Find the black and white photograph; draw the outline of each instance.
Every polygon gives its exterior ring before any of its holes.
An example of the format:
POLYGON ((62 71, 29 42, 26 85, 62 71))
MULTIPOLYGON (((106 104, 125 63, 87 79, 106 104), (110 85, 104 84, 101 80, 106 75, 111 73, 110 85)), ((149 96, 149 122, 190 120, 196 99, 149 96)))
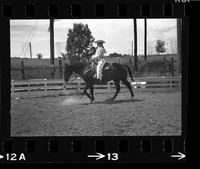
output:
POLYGON ((10 19, 10 64, 11 88, 10 92, 11 98, 11 137, 61 136, 182 136, 182 95, 181 91, 182 67, 181 62, 182 58, 181 43, 182 20, 174 18, 150 19, 142 19, 132 18, 128 19, 10 19))

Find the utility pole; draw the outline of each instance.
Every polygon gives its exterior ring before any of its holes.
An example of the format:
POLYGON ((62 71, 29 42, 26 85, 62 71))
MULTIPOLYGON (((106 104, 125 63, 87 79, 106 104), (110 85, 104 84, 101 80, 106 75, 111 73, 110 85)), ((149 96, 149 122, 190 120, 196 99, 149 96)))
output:
POLYGON ((133 20, 134 24, 133 22, 134 26, 134 70, 137 71, 137 21, 135 17, 133 20))
POLYGON ((133 58, 133 41, 131 41, 131 55, 133 58))
POLYGON ((50 64, 52 67, 51 78, 55 77, 54 76, 54 73, 56 72, 53 71, 54 67, 54 20, 52 19, 50 19, 50 25, 49 29, 50 33, 50 64))
POLYGON ((145 17, 144 22, 144 58, 146 61, 147 57, 147 21, 145 17))
POLYGON ((53 19, 50 19, 50 64, 53 65, 54 65, 54 24, 53 21, 54 23, 53 19))

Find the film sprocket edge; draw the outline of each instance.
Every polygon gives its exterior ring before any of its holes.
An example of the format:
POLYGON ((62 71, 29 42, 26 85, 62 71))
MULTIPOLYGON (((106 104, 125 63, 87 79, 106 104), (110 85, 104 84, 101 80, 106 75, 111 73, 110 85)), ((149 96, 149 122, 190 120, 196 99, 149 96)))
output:
POLYGON ((187 94, 189 35, 188 29, 189 19, 185 12, 185 8, 190 2, 169 1, 161 0, 157 2, 148 0, 102 1, 81 0, 71 1, 40 1, 34 0, 26 1, 17 1, 12 0, 1 2, 0 14, 1 38, 0 43, 2 55, 1 60, 1 76, 0 151, 0 163, 58 162, 73 163, 144 163, 148 162, 159 163, 184 163, 187 157, 185 149, 186 139, 186 126, 187 94), (88 83, 85 73, 92 78, 93 83, 88 83), (105 49, 105 54, 99 54, 105 49), (95 57, 100 59, 95 62, 95 57), (112 99, 107 99, 112 95, 112 99))

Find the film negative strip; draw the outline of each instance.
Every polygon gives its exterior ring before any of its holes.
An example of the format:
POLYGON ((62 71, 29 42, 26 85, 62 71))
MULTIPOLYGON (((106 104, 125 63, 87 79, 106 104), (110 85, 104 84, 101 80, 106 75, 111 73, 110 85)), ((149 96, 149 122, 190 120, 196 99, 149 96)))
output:
POLYGON ((27 163, 31 162, 80 163, 173 163, 184 163, 188 157, 185 148, 187 141, 186 128, 187 106, 188 52, 189 40, 188 25, 190 0, 161 0, 157 1, 143 0, 112 0, 108 1, 98 0, 45 0, 41 1, 35 0, 2 0, 0 4, 1 45, 1 80, 0 147, 0 163, 27 163), (113 98, 106 99, 113 94, 113 98))

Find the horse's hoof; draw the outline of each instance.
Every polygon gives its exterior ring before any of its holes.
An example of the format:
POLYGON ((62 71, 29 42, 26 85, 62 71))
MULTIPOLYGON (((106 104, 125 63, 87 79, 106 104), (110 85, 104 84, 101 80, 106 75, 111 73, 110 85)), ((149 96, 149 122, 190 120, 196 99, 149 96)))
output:
POLYGON ((108 98, 107 101, 113 101, 115 99, 113 98, 108 98))
POLYGON ((90 101, 91 105, 94 101, 92 100, 90 101))

